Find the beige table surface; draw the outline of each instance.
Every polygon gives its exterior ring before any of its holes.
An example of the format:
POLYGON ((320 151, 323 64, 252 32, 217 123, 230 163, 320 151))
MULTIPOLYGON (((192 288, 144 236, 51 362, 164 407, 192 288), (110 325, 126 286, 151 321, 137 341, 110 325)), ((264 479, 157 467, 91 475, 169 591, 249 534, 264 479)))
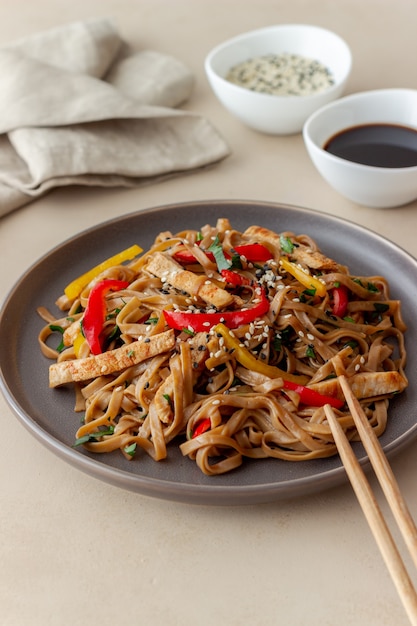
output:
MULTIPOLYGON (((239 626, 243 625, 398 626, 409 623, 349 484, 294 501, 237 507, 194 506, 146 497, 105 484, 66 464, 34 439, 21 425, 0 396, 0 420, 3 443, 0 458, 0 620, 1 626, 113 626, 118 624, 239 626)), ((355 64, 347 92, 389 87, 417 88, 417 2, 413 0, 222 0, 35 0, 16 0, 0 3, 0 46, 25 35, 74 20, 100 16, 113 18, 123 36, 137 48, 146 47, 172 54, 190 66, 198 82, 186 107, 209 118, 231 145, 233 155, 213 169, 131 191, 71 188, 57 190, 0 220, 0 294, 2 299, 22 273, 40 256, 66 238, 106 219, 171 202, 218 198, 266 200, 294 204, 341 216, 375 230, 417 256, 417 202, 399 209, 379 210, 359 207, 340 197, 321 179, 309 161, 300 135, 283 138, 263 136, 245 128, 222 109, 209 89, 203 70, 203 59, 212 46, 242 31, 280 22, 306 22, 334 29, 350 43, 355 64)), ((391 462, 411 512, 417 518, 417 441, 412 444, 391 462)))

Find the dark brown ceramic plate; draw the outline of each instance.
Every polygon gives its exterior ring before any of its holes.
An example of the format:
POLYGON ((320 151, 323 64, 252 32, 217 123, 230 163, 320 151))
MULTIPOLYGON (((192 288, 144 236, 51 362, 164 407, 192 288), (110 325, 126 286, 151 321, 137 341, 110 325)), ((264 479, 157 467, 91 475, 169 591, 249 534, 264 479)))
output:
MULTIPOLYGON (((0 318, 0 356, 1 388, 6 399, 22 424, 39 440, 63 459, 92 476, 117 486, 150 496, 198 504, 250 504, 302 496, 346 482, 345 473, 338 457, 295 463, 272 459, 245 463, 242 467, 227 475, 215 477, 205 477, 191 460, 183 458, 177 446, 170 447, 168 458, 158 463, 143 454, 128 463, 119 452, 95 456, 72 446, 80 417, 73 412, 74 396, 70 389, 48 389, 48 362, 40 353, 36 337, 42 323, 36 312, 37 306, 44 305, 54 311, 54 303, 65 285, 75 277, 118 251, 136 242, 146 249, 160 230, 179 231, 190 227, 198 228, 207 223, 214 223, 218 217, 228 217, 236 229, 243 229, 252 224, 259 224, 278 231, 291 230, 298 234, 307 233, 317 240, 326 254, 349 266, 352 272, 364 275, 384 275, 389 279, 393 298, 401 299, 405 321, 409 323, 407 334, 409 372, 417 372, 417 327, 412 324, 417 298, 417 261, 396 245, 374 233, 347 221, 325 214, 297 207, 262 202, 217 200, 170 205, 126 215, 89 229, 52 250, 29 269, 12 290, 3 305, 0 318)), ((411 384, 406 392, 391 402, 388 428, 380 440, 387 454, 398 452, 415 437, 417 430, 417 385, 411 384)), ((362 462, 367 465, 364 453, 359 443, 356 450, 362 462)))

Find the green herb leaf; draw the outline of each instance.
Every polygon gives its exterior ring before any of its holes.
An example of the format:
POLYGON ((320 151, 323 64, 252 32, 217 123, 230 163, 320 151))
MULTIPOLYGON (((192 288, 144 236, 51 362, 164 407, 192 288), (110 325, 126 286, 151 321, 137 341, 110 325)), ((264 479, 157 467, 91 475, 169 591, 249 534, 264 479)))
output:
POLYGON ((358 344, 355 340, 350 340, 352 341, 348 341, 345 345, 344 343, 344 347, 351 347, 353 349, 357 348, 358 344))
POLYGON ((157 317, 152 317, 154 318, 149 318, 143 323, 148 324, 157 324, 159 320, 159 318, 157 317))
POLYGON ((219 272, 220 272, 224 269, 230 269, 231 264, 226 258, 224 254, 222 246, 218 236, 217 235, 215 239, 208 249, 209 251, 213 253, 219 272))
POLYGON ((129 456, 133 457, 135 453, 137 445, 136 442, 135 442, 130 445, 125 447, 124 450, 129 456))
MULTIPOLYGON (((64 330, 61 326, 57 325, 51 324, 49 326, 50 330, 54 332, 59 332, 63 337, 64 331, 64 330)), ((56 348, 57 352, 62 352, 65 348, 65 346, 62 339, 59 344, 56 348)))
POLYGON ((307 347, 306 352, 306 357, 315 359, 316 356, 313 345, 311 344, 310 343, 307 347))
POLYGON ((316 289, 314 288, 310 288, 303 290, 303 292, 302 293, 311 297, 314 297, 316 294, 316 289))
POLYGON ((82 437, 78 438, 72 446, 75 447, 82 445, 91 441, 96 441, 103 436, 108 435, 114 435, 114 427, 109 425, 109 428, 86 434, 82 437))
POLYGON ((385 303, 383 303, 375 302, 374 305, 375 311, 380 312, 385 312, 389 310, 389 305, 385 303))
POLYGON ((292 253, 294 249, 294 245, 290 238, 289 237, 284 235, 280 235, 280 246, 283 251, 288 254, 292 253))
POLYGON ((238 253, 234 252, 232 255, 231 262, 231 269, 242 269, 242 264, 240 255, 238 253))
POLYGON ((165 399, 170 406, 171 408, 172 406, 172 399, 169 394, 163 394, 164 399, 165 399))

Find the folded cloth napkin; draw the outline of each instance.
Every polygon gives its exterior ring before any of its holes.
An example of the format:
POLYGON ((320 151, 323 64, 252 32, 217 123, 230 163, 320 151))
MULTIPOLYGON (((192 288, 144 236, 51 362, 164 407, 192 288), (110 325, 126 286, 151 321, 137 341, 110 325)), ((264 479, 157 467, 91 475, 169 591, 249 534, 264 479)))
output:
POLYGON ((176 108, 188 99, 195 81, 189 69, 175 58, 150 50, 131 53, 110 21, 97 19, 62 26, 15 42, 0 49, 0 217, 38 197, 54 187, 74 184, 133 187, 215 163, 229 155, 229 147, 208 120, 196 114, 176 108))

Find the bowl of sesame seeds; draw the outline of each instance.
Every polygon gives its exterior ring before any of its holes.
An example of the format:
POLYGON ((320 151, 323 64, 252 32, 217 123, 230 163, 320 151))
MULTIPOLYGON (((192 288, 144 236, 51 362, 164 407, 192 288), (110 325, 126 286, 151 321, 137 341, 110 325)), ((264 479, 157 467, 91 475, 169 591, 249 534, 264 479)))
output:
POLYGON ((349 46, 339 35, 320 27, 301 24, 282 24, 263 28, 239 35, 215 47, 205 58, 205 70, 209 83, 218 99, 228 111, 246 125, 257 131, 269 134, 286 135, 301 132, 304 123, 313 112, 339 97, 345 89, 351 70, 352 58, 349 46))

